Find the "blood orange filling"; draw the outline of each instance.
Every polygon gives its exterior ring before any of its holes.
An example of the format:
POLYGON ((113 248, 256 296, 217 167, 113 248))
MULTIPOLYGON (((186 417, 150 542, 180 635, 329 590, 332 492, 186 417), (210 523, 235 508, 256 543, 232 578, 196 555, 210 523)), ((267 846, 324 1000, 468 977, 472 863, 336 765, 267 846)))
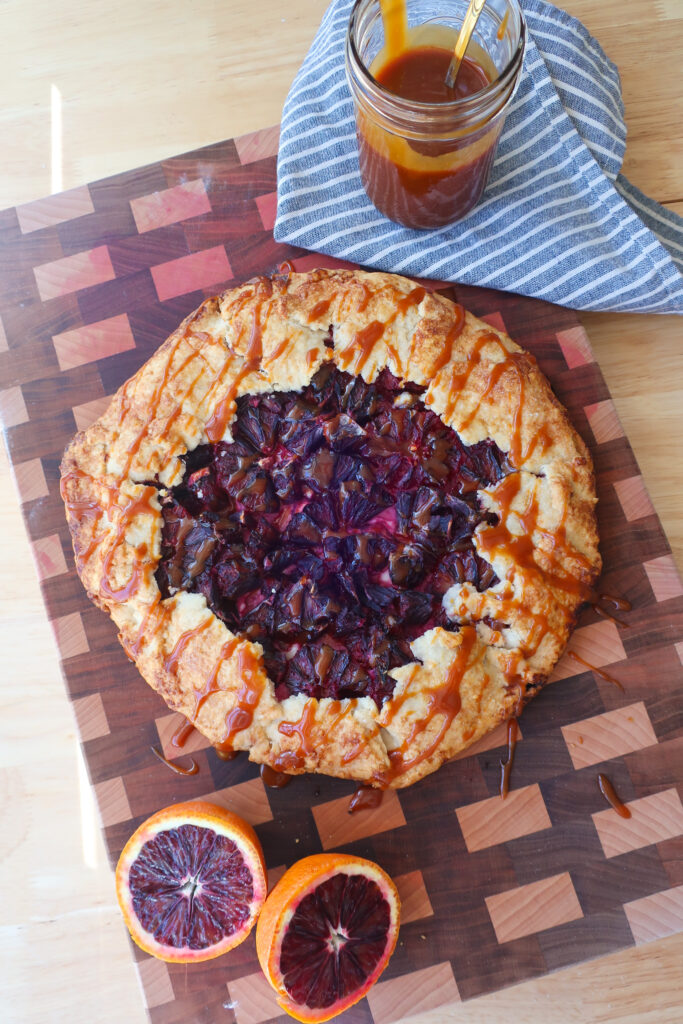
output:
POLYGON ((185 823, 177 828, 160 832, 145 843, 130 869, 129 886, 135 913, 143 927, 161 944, 177 949, 203 950, 234 934, 248 919, 253 896, 252 875, 235 842, 209 829, 185 823))
POLYGON ((426 389, 402 383, 385 369, 372 385, 327 363, 303 391, 247 395, 238 399, 232 441, 202 445, 186 456, 184 483, 161 495, 163 515, 162 558, 156 576, 163 598, 182 590, 204 593, 210 608, 232 629, 262 644, 266 668, 280 700, 299 692, 315 698, 372 697, 379 706, 394 690, 390 669, 414 660, 408 644, 432 626, 457 629, 442 609, 443 594, 455 583, 468 581, 481 591, 498 582, 492 567, 475 553, 472 538, 478 524, 497 522, 479 503, 477 488, 494 484, 511 470, 505 456, 490 439, 468 447, 419 397, 426 389))
POLYGON ((364 985, 379 963, 385 951, 390 924, 390 908, 378 885, 367 876, 339 873, 324 882, 300 901, 288 926, 280 950, 280 971, 285 988, 295 1003, 311 1008, 323 1009, 345 999, 364 985))

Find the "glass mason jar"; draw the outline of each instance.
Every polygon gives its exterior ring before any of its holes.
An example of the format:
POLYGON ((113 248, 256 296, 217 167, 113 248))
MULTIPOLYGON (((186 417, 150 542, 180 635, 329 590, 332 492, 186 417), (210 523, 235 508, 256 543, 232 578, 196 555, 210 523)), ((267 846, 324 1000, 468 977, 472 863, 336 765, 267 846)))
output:
MULTIPOLYGON (((455 222, 467 214, 480 199, 488 180, 496 147, 522 68, 526 35, 524 19, 518 0, 487 0, 466 54, 482 67, 491 83, 465 98, 436 102, 422 102, 402 98, 379 84, 371 72, 384 62, 384 29, 378 0, 356 0, 351 14, 346 41, 346 71, 355 107, 361 176, 365 190, 375 207, 390 219, 411 228, 431 229, 455 222)), ((468 4, 466 0, 406 0, 408 29, 407 47, 436 46, 453 50, 468 4)))

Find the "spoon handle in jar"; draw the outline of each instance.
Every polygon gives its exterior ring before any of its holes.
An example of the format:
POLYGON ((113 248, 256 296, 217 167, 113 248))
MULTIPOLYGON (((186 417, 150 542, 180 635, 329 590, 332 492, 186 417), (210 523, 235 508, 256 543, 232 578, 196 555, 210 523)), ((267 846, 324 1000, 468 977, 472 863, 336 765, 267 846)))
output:
POLYGON ((485 5, 486 0, 471 0, 464 18, 462 26, 455 45, 454 54, 449 66, 446 78, 446 84, 449 88, 453 88, 464 56, 480 15, 485 5))

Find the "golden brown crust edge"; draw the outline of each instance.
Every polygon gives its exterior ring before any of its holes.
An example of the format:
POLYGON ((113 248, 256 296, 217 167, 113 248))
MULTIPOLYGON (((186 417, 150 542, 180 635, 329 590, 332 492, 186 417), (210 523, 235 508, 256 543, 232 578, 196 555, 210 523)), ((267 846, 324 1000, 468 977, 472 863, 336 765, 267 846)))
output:
POLYGON ((404 278, 360 271, 318 271, 250 281, 202 304, 118 393, 101 419, 73 439, 62 461, 62 486, 79 574, 92 600, 109 612, 140 672, 170 706, 186 715, 215 744, 250 750, 251 759, 295 772, 314 771, 400 788, 434 770, 514 713, 547 677, 565 647, 577 613, 600 570, 593 471, 589 454, 535 363, 506 336, 471 316, 454 304, 404 278), (155 488, 145 482, 156 478, 168 487, 182 479, 181 454, 209 440, 229 438, 235 398, 244 393, 303 388, 326 359, 371 381, 385 365, 398 377, 429 387, 423 400, 470 444, 490 436, 518 469, 481 497, 500 518, 499 528, 479 527, 474 542, 502 582, 480 595, 469 585, 452 587, 446 597, 448 611, 463 625, 459 632, 432 629, 411 644, 416 663, 395 669, 396 690, 379 711, 371 699, 317 701, 298 695, 279 702, 260 662, 260 645, 236 638, 208 608, 203 596, 181 592, 162 602, 153 574, 160 557, 161 514, 155 488), (385 326, 374 345, 363 344, 365 328, 376 322, 385 326), (324 346, 330 323, 334 330, 334 349, 324 346), (493 630, 483 619, 507 623, 493 630))

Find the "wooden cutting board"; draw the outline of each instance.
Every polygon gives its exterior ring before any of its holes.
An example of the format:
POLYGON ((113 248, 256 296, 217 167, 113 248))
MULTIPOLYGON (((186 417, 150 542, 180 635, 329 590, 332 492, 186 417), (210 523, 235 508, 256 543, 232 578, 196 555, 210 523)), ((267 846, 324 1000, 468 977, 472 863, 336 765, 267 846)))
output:
MULTIPOLYGON (((245 756, 226 764, 195 733, 186 746, 200 763, 199 775, 180 779, 154 758, 149 748, 160 741, 166 750, 179 720, 144 683, 121 649, 109 618, 90 604, 76 574, 58 486, 59 457, 71 436, 101 415, 110 397, 203 298, 290 259, 297 270, 339 263, 274 241, 277 128, 222 143, 0 214, 0 416, 48 614, 56 636, 112 864, 134 828, 153 811, 174 801, 203 796, 231 808, 256 825, 273 881, 298 857, 339 848, 378 860, 395 878, 404 902, 398 949, 380 983, 343 1020, 381 1024, 487 993, 561 967, 683 930, 683 586, 587 337, 573 312, 513 295, 457 286, 445 291, 533 352, 593 454, 597 475, 601 545, 605 566, 600 591, 631 601, 623 626, 588 609, 569 645, 584 661, 619 680, 624 690, 566 655, 548 687, 524 712, 509 798, 497 795, 505 740, 502 729, 408 791, 388 792, 379 808, 347 814, 352 784, 323 777, 301 776, 285 790, 268 790, 245 756), (606 772, 633 813, 627 821, 608 808, 597 788, 597 772, 606 772)), ((256 1024, 282 1017, 256 962, 253 937, 231 955, 188 969, 155 961, 133 948, 150 1017, 155 1024, 202 1022, 256 1024)))

